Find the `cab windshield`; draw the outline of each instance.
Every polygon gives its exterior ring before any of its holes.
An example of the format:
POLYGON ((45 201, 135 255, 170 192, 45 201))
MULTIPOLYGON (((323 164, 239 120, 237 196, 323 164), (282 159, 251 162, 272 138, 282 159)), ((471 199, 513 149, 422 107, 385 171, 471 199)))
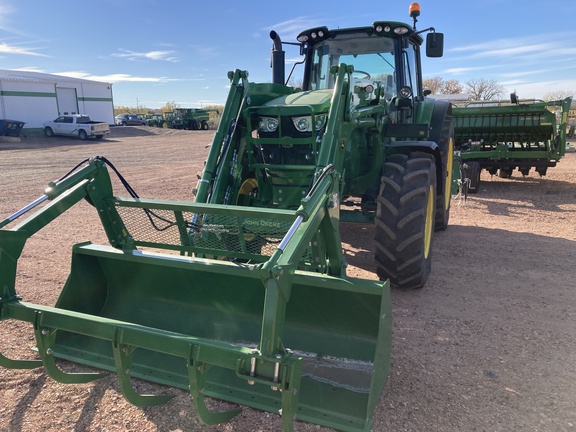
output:
POLYGON ((380 82, 385 89, 387 99, 391 98, 396 92, 395 79, 395 56, 394 39, 378 36, 370 36, 363 32, 349 34, 341 34, 332 39, 328 39, 314 46, 312 67, 310 71, 310 89, 314 90, 334 88, 335 76, 329 72, 331 67, 343 63, 354 66, 353 78, 371 83, 380 82))

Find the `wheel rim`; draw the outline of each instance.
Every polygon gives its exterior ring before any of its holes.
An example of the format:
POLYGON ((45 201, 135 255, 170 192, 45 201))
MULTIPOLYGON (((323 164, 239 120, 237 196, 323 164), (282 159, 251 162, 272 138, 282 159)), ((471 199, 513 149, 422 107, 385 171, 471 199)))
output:
POLYGON ((429 255, 431 247, 431 243, 432 235, 434 224, 434 189, 432 185, 430 185, 429 189, 427 205, 426 210, 426 217, 424 231, 424 258, 427 259, 429 255))
POLYGON ((451 195, 452 183, 451 178, 452 180, 453 162, 453 138, 451 137, 449 141, 449 145, 447 157, 447 172, 445 184, 445 209, 448 209, 450 205, 451 195))

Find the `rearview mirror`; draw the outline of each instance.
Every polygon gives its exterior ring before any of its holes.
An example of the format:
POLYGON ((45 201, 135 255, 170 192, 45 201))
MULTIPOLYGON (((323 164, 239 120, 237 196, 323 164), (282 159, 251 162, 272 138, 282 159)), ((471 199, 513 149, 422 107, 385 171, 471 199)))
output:
POLYGON ((438 33, 434 32, 427 34, 426 43, 426 56, 435 58, 436 57, 443 57, 444 33, 438 33))

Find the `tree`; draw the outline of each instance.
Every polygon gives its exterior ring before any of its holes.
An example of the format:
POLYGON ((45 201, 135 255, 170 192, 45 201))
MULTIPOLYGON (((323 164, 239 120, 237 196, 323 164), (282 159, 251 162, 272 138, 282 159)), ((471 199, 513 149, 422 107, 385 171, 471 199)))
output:
POLYGON ((485 101, 503 98, 505 91, 504 87, 494 80, 487 80, 482 78, 480 79, 475 79, 468 81, 465 85, 465 90, 468 94, 471 101, 485 101))
POLYGON ((174 101, 169 101, 161 108, 162 112, 173 112, 175 109, 180 108, 180 104, 178 104, 174 101))
POLYGON ((438 94, 443 93, 444 82, 442 77, 436 76, 436 77, 425 79, 423 81, 423 87, 431 91, 431 94, 438 94))
POLYGON ((114 115, 123 114, 123 113, 138 114, 150 114, 154 112, 154 110, 143 106, 134 107, 122 106, 116 106, 118 107, 114 107, 114 115))
POLYGON ((459 94, 463 92, 463 87, 458 80, 452 80, 444 81, 444 79, 438 76, 423 80, 424 88, 428 89, 434 94, 459 94))
POLYGON ((544 95, 544 99, 545 101, 549 101, 562 100, 575 94, 573 91, 559 90, 551 92, 550 92, 544 95))
POLYGON ((458 80, 449 80, 445 82, 444 83, 442 93, 445 94, 459 94, 463 93, 463 87, 458 80))

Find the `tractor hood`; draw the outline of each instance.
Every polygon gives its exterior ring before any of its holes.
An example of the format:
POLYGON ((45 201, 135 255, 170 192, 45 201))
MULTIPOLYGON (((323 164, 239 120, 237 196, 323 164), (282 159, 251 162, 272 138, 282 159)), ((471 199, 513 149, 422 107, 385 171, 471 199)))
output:
POLYGON ((272 100, 266 103, 265 106, 270 107, 290 106, 294 107, 301 106, 305 106, 312 107, 316 113, 329 111, 330 103, 333 93, 332 89, 300 92, 282 96, 272 100))

